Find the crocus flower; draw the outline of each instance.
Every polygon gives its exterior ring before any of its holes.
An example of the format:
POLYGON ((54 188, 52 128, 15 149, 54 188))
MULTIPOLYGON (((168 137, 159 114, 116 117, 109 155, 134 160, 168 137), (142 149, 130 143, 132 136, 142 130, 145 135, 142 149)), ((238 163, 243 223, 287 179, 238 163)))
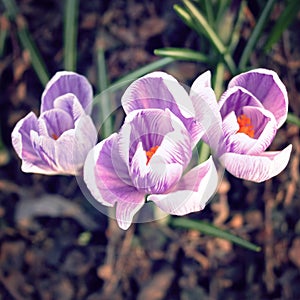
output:
MULTIPOLYGON (((116 218, 119 225, 122 229, 126 229, 131 225, 134 214, 148 201, 153 201, 161 210, 174 215, 183 215, 193 212, 202 210, 215 191, 218 183, 217 170, 211 157, 203 163, 187 171, 191 158, 193 148, 203 133, 205 126, 195 119, 197 109, 200 109, 201 103, 194 103, 185 91, 173 77, 161 72, 155 72, 136 81, 129 86, 122 98, 122 104, 127 115, 119 133, 115 133, 95 146, 89 153, 84 166, 84 180, 95 199, 106 206, 116 206, 116 218)), ((213 119, 213 114, 205 117, 213 119)))
POLYGON ((216 141, 221 128, 214 128, 221 125, 214 119, 218 117, 216 96, 210 85, 210 73, 206 72, 198 77, 189 94, 187 92, 174 77, 164 72, 153 72, 134 81, 126 90, 121 100, 124 110, 126 114, 138 109, 145 109, 154 108, 163 110, 168 109, 179 118, 190 133, 193 147, 197 144, 200 138, 204 135, 208 138, 208 135, 215 135, 211 141, 216 141))
POLYGON ((257 182, 262 182, 280 173, 286 166, 289 160, 292 147, 291 144, 281 151, 265 151, 269 146, 274 138, 278 129, 286 120, 288 108, 288 98, 286 88, 275 72, 267 69, 256 69, 238 75, 231 80, 226 91, 223 94, 219 102, 219 108, 223 130, 223 135, 221 147, 217 150, 221 161, 227 170, 236 177, 257 182))
POLYGON ((22 161, 21 169, 25 172, 51 175, 58 174, 77 174, 82 167, 88 152, 96 143, 97 137, 96 129, 90 116, 93 97, 92 88, 86 78, 81 75, 71 72, 62 71, 57 73, 48 83, 42 95, 41 104, 40 115, 38 119, 32 111, 17 123, 12 133, 12 143, 15 150, 22 161))

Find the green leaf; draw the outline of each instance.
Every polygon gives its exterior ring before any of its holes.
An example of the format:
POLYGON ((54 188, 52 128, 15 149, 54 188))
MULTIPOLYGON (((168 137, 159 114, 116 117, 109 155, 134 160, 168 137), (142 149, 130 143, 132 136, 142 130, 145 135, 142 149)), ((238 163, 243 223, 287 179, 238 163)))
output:
POLYGON ((209 24, 212 26, 214 25, 214 19, 213 8, 213 4, 211 0, 205 0, 205 7, 207 19, 209 24))
POLYGON ((5 50, 5 46, 8 34, 9 23, 6 16, 4 14, 0 16, 0 59, 3 55, 5 50))
POLYGON ((30 56, 32 65, 41 83, 45 86, 49 80, 49 74, 46 67, 44 62, 29 32, 28 31, 25 19, 20 15, 18 15, 18 9, 16 4, 14 0, 2 0, 2 2, 10 19, 16 21, 18 35, 23 48, 27 50, 30 56))
POLYGON ((64 26, 64 69, 71 71, 76 71, 77 51, 77 42, 78 14, 79 0, 66 0, 65 3, 64 26))
POLYGON ((240 6, 239 10, 237 14, 237 19, 235 24, 232 30, 231 37, 230 35, 230 40, 228 46, 230 53, 233 53, 235 50, 240 40, 240 35, 241 31, 245 18, 244 10, 246 6, 246 2, 243 0, 242 0, 240 6))
POLYGON ((276 43, 279 39, 281 36, 283 32, 290 24, 294 19, 298 13, 300 8, 300 1, 298 0, 290 0, 284 10, 281 14, 277 20, 275 25, 273 27, 271 32, 268 37, 268 38, 264 47, 265 52, 269 51, 271 49, 272 45, 276 43))
POLYGON ((299 126, 297 127, 300 127, 300 118, 295 115, 296 114, 288 113, 286 122, 289 123, 299 126))
POLYGON ((195 26, 194 25, 192 17, 189 14, 184 8, 179 5, 175 4, 173 7, 174 10, 184 23, 191 28, 191 29, 196 30, 195 26))
POLYGON ((267 4, 266 4, 256 25, 247 43, 241 56, 240 61, 238 67, 240 71, 246 70, 245 69, 251 54, 263 29, 266 22, 276 0, 268 0, 267 4))
POLYGON ((16 6, 15 0, 2 0, 2 2, 6 10, 7 14, 10 19, 15 19, 18 13, 17 4, 16 6))
POLYGON ((101 129, 102 133, 102 137, 105 138, 109 136, 113 131, 113 121, 110 115, 110 114, 113 110, 109 92, 108 94, 106 91, 108 87, 108 76, 106 67, 105 54, 103 47, 99 47, 97 50, 97 65, 98 75, 98 88, 100 92, 105 92, 99 95, 101 95, 101 103, 99 103, 99 113, 102 120, 104 121, 101 129))
POLYGON ((219 38, 217 34, 212 27, 211 27, 206 19, 193 3, 188 0, 182 0, 188 11, 191 15, 194 20, 203 30, 207 37, 222 56, 227 65, 228 68, 232 74, 236 74, 236 67, 232 57, 231 56, 227 51, 221 40, 219 38))
POLYGON ((46 86, 50 78, 49 79, 49 74, 42 58, 39 51, 31 37, 27 29, 27 27, 24 20, 20 15, 17 19, 18 29, 18 35, 22 45, 24 49, 28 50, 33 68, 35 71, 39 79, 43 86, 46 86))
POLYGON ((166 57, 158 60, 140 68, 122 77, 116 81, 109 87, 112 91, 115 87, 115 89, 119 89, 121 85, 120 84, 124 82, 129 83, 127 82, 132 81, 146 74, 161 68, 173 62, 174 62, 174 58, 166 57))
POLYGON ((239 237, 217 227, 206 222, 198 220, 197 221, 184 218, 180 217, 182 218, 170 218, 170 225, 187 229, 192 229, 197 230, 205 234, 224 239, 236 244, 247 249, 258 252, 261 251, 261 247, 254 244, 239 237))
POLYGON ((154 54, 159 56, 170 57, 179 60, 197 61, 202 62, 208 62, 209 60, 207 56, 196 51, 190 49, 180 48, 168 48, 154 49, 154 54))

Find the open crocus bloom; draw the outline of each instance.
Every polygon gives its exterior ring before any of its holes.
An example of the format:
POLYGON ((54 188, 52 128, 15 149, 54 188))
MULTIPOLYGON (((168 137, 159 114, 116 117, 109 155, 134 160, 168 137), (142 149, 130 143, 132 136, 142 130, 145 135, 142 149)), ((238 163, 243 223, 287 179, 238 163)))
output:
POLYGON ((265 152, 275 137, 277 130, 286 121, 288 106, 288 98, 285 86, 274 71, 263 69, 255 69, 238 75, 231 80, 227 89, 223 94, 219 102, 219 108, 222 120, 223 134, 223 142, 221 146, 218 150, 218 154, 222 163, 227 170, 236 177, 257 182, 262 182, 280 173, 286 166, 289 160, 292 147, 289 145, 283 151, 265 152))
POLYGON ((93 196, 102 204, 108 206, 116 205, 116 218, 119 225, 122 229, 127 229, 131 224, 134 214, 144 205, 145 201, 152 201, 165 212, 176 215, 182 215, 192 212, 202 210, 209 199, 215 191, 218 183, 217 172, 212 158, 188 171, 184 176, 183 173, 190 161, 192 154, 193 137, 179 118, 168 109, 149 108, 134 110, 128 113, 124 123, 119 132, 112 135, 95 146, 89 153, 84 166, 84 180, 93 196))
POLYGON ((62 71, 57 73, 48 83, 42 96, 41 110, 41 114, 38 119, 32 111, 17 123, 12 133, 12 143, 18 155, 22 160, 22 171, 27 172, 45 174, 51 175, 56 174, 70 174, 75 175, 82 167, 85 159, 90 149, 95 145, 97 138, 97 134, 96 129, 90 116, 93 97, 92 88, 86 78, 78 74, 71 72, 62 71))
MULTIPOLYGON (((122 105, 126 114, 138 109, 145 109, 154 108, 163 110, 168 109, 176 116, 180 119, 190 134, 192 146, 194 147, 201 137, 205 134, 207 139, 207 135, 220 133, 220 128, 216 129, 215 126, 221 126, 216 120, 218 111, 215 94, 210 85, 210 73, 206 72, 198 77, 189 94, 179 82, 172 76, 163 72, 153 72, 134 81, 126 90, 122 98, 122 105)), ((212 140, 217 141, 217 135, 212 140)))

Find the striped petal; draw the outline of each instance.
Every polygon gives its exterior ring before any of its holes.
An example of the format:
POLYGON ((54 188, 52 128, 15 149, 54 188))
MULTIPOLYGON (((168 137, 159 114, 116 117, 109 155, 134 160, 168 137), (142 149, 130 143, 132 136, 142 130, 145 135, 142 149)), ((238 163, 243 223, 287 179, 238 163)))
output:
POLYGON ((183 215, 202 210, 215 192, 218 184, 218 176, 216 168, 211 156, 207 161, 190 170, 186 175, 184 175, 175 188, 175 189, 166 194, 152 194, 148 196, 148 200, 152 201, 160 208, 167 213, 175 215, 183 215))
POLYGON ((245 89, 250 92, 253 96, 259 100, 265 108, 273 113, 276 119, 277 123, 277 128, 281 127, 285 121, 287 116, 288 108, 288 97, 287 92, 285 86, 278 76, 277 73, 271 70, 265 69, 260 68, 243 73, 236 76, 231 80, 228 86, 229 89, 233 87, 241 87, 245 89))
POLYGON ((285 149, 281 151, 271 152, 264 152, 258 155, 248 155, 233 153, 226 153, 221 156, 220 160, 229 173, 237 177, 243 179, 256 182, 261 182, 269 179, 277 175, 287 166, 290 156, 292 148, 292 145, 288 145, 285 149))

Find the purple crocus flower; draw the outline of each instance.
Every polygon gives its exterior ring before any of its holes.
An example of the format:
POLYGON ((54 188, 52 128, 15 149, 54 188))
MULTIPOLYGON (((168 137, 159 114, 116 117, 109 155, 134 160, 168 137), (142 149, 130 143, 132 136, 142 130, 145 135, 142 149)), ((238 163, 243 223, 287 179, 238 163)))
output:
POLYGON ((275 136, 278 128, 282 126, 287 117, 288 105, 288 98, 286 88, 275 72, 267 69, 255 69, 238 75, 231 80, 226 91, 223 94, 219 102, 219 108, 223 131, 223 140, 218 150, 218 154, 223 165, 230 173, 239 178, 257 182, 261 182, 277 175, 285 168, 289 160, 292 147, 291 144, 281 151, 264 151, 268 148, 275 136))
MULTIPOLYGON (((197 109, 201 104, 193 102, 181 85, 171 76, 161 72, 156 72, 143 77, 132 83, 126 91, 122 99, 122 104, 127 115, 119 133, 115 133, 95 146, 89 153, 84 166, 84 180, 95 199, 106 206, 116 206, 116 218, 119 225, 122 229, 128 229, 136 212, 144 205, 145 201, 152 201, 165 212, 175 215, 183 215, 196 211, 202 210, 215 191, 218 183, 217 170, 211 157, 203 163, 189 170, 189 165, 192 155, 193 148, 203 133, 204 125, 195 119, 197 109)), ((213 114, 205 117, 213 119, 213 114)))
POLYGON ((18 155, 22 160, 22 171, 30 173, 37 173, 50 175, 59 174, 70 174, 75 175, 82 167, 85 159, 90 149, 95 145, 97 138, 97 134, 96 129, 90 116, 93 97, 92 88, 86 78, 73 72, 62 71, 57 73, 48 83, 42 95, 41 104, 41 113, 38 119, 32 111, 17 123, 12 133, 12 143, 14 148, 18 155))

